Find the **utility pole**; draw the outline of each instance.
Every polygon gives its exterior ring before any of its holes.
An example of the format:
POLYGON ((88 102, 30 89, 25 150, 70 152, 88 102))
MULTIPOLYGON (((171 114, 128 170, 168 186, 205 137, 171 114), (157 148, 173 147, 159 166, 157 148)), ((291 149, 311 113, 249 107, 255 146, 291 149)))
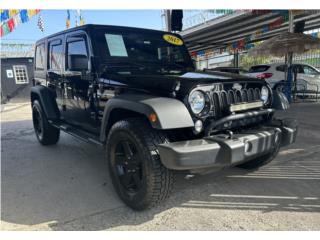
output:
MULTIPOLYGON (((291 52, 287 54, 287 91, 286 91, 288 100, 291 104, 292 98, 292 91, 293 73, 292 65, 293 53, 291 52)), ((288 31, 291 33, 295 32, 294 31, 294 16, 292 10, 288 10, 289 12, 289 27, 288 31)))
POLYGON ((165 29, 166 31, 171 32, 171 11, 166 9, 165 11, 164 9, 165 22, 165 26, 166 24, 165 29))

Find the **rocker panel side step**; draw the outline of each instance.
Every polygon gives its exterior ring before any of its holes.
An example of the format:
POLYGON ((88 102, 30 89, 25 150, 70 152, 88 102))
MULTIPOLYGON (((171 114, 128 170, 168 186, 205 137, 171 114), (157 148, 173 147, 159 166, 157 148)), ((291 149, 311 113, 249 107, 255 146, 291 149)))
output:
POLYGON ((71 135, 76 138, 85 142, 90 143, 101 146, 103 146, 103 143, 100 142, 99 137, 85 131, 77 128, 71 125, 61 121, 57 122, 55 121, 49 120, 49 123, 53 126, 57 128, 58 128, 66 133, 71 135))

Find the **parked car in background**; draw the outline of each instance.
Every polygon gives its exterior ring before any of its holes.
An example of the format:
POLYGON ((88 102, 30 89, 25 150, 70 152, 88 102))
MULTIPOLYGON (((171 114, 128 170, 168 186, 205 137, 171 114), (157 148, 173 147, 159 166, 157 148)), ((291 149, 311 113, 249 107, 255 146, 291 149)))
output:
POLYGON ((243 75, 248 73, 248 70, 242 68, 234 67, 215 67, 217 68, 208 69, 204 69, 204 71, 213 71, 226 72, 230 73, 239 74, 243 75))
MULTIPOLYGON (((275 63, 273 64, 265 64, 252 66, 249 70, 248 76, 253 77, 264 79, 269 83, 271 87, 275 89, 279 89, 283 87, 285 79, 285 73, 287 69, 287 65, 283 63, 275 63)), ((307 64, 303 64, 297 63, 293 65, 293 70, 297 72, 297 90, 303 90, 311 92, 318 91, 320 90, 320 71, 316 68, 307 64)))

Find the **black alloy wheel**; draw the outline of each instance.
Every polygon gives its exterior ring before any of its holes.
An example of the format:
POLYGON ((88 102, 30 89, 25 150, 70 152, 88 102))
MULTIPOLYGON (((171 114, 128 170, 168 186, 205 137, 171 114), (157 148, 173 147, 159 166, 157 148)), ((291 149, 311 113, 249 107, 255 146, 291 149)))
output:
POLYGON ((60 131, 59 129, 54 127, 49 123, 41 105, 39 101, 35 100, 32 104, 32 117, 34 129, 37 138, 39 142, 43 145, 52 145, 57 143, 59 139, 60 135, 60 131))
POLYGON ((174 172, 162 165, 157 147, 157 145, 167 141, 162 132, 154 129, 150 125, 146 120, 138 118, 130 118, 116 122, 111 128, 107 138, 106 151, 110 175, 113 185, 118 195, 124 203, 133 209, 138 210, 143 210, 155 206, 167 198, 170 194, 173 186, 174 178, 174 172))
POLYGON ((131 141, 129 139, 118 142, 115 147, 115 162, 116 172, 120 182, 123 188, 130 192, 135 193, 141 189, 142 185, 142 176, 143 172, 142 169, 141 154, 137 150, 137 146, 131 141))

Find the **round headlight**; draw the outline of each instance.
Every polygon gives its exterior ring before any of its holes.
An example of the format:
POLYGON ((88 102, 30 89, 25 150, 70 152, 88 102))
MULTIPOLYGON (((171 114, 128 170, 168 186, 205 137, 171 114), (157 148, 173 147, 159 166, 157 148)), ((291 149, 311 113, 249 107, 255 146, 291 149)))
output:
POLYGON ((195 91, 194 91, 189 95, 188 100, 190 107, 193 113, 198 114, 204 109, 205 105, 205 97, 203 92, 197 90, 195 91))
POLYGON ((264 85, 261 89, 261 99, 265 105, 268 101, 269 99, 269 91, 267 87, 265 86, 264 85))

